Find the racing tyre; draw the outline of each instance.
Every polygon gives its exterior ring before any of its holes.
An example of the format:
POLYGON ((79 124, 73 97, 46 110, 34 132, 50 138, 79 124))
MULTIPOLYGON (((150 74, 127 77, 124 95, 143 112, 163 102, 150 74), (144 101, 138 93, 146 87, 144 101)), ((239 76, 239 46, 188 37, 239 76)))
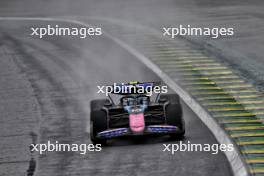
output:
POLYGON ((180 103, 180 99, 178 95, 176 94, 164 94, 166 95, 161 95, 160 99, 163 101, 166 100, 167 103, 168 101, 168 105, 165 107, 165 111, 167 123, 169 125, 177 126, 180 130, 180 132, 176 133, 172 133, 170 134, 171 138, 176 139, 176 138, 178 139, 183 138, 183 137, 185 133, 185 124, 182 113, 182 107, 180 103))
POLYGON ((106 143, 106 139, 100 139, 96 137, 98 133, 107 129, 107 116, 106 112, 102 109, 105 104, 109 103, 109 100, 107 99, 101 99, 99 100, 94 100, 91 102, 90 125, 90 138, 93 144, 100 144, 105 145, 106 143))

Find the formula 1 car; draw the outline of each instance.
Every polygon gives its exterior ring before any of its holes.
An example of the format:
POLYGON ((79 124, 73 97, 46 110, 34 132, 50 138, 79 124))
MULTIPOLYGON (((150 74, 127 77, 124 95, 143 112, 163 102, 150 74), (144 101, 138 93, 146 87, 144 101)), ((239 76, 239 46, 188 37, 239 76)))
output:
POLYGON ((117 85, 121 88, 132 86, 136 88, 134 92, 120 92, 116 94, 121 95, 121 97, 116 105, 110 95, 107 99, 100 99, 92 100, 90 104, 91 111, 90 114, 90 138, 93 143, 105 145, 107 140, 113 138, 123 136, 129 136, 151 134, 169 134, 173 138, 180 138, 184 136, 185 130, 184 120, 182 116, 182 108, 177 94, 157 94, 155 100, 151 100, 151 97, 146 95, 147 89, 145 88, 152 88, 158 83, 148 82, 141 83, 137 82, 119 85, 117 85), (145 91, 137 91, 139 87, 143 87, 145 91))

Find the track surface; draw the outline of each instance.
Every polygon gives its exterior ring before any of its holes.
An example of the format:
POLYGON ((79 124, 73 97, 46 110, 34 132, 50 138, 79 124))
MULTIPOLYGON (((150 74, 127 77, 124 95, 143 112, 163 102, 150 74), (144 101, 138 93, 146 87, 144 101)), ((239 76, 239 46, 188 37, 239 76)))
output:
MULTIPOLYGON (((37 138, 32 134, 37 135, 39 142, 45 143, 49 140, 67 143, 89 143, 87 123, 89 114, 89 101, 94 98, 98 98, 95 85, 116 82, 123 82, 131 80, 157 80, 159 79, 143 66, 135 58, 108 39, 104 37, 82 40, 71 38, 46 38, 42 40, 31 38, 29 28, 40 23, 22 22, 0 22, 0 52, 1 56, 0 67, 0 116, 1 120, 0 137, 0 175, 22 175, 29 166, 30 157, 28 149, 28 145, 37 138)), ((76 1, 68 0, 59 1, 29 0, 22 0, 6 1, 2 0, 0 4, 0 16, 93 16, 106 17, 139 23, 159 29, 164 25, 192 24, 197 25, 234 25, 237 31, 235 37, 228 39, 210 40, 202 38, 193 38, 202 46, 209 47, 215 55, 221 53, 221 62, 228 64, 242 76, 246 78, 263 90, 264 67, 263 58, 263 1, 259 0, 246 1, 240 0, 227 0, 214 2, 207 0, 136 0, 132 1, 114 0, 93 1, 81 0, 76 1)), ((110 175, 203 175, 231 175, 229 167, 223 154, 214 155, 197 152, 179 153, 173 156, 162 152, 162 143, 174 143, 178 141, 169 141, 165 138, 152 138, 140 143, 128 140, 114 140, 109 143, 114 147, 105 147, 101 153, 89 153, 83 156, 76 153, 51 153, 41 156, 37 162, 37 171, 34 175, 110 175)), ((193 143, 217 143, 213 137, 207 129, 185 105, 184 112, 187 123, 187 132, 185 142, 189 140, 193 143)))
MULTIPOLYGON (((28 97, 32 99, 27 107, 16 109, 10 103, 2 112, 10 111, 14 114, 8 113, 0 117, 5 130, 1 132, 1 141, 5 147, 1 160, 0 175, 20 175, 26 171, 30 157, 27 156, 28 146, 31 142, 29 138, 29 132, 33 131, 37 136, 40 143, 45 143, 49 140, 64 143, 89 143, 87 122, 89 115, 89 101, 94 98, 98 98, 96 86, 114 82, 125 82, 131 80, 145 81, 150 80, 159 80, 155 75, 132 56, 104 36, 84 40, 63 37, 39 39, 28 36, 29 28, 33 25, 41 25, 40 23, 8 21, 10 22, 1 22, 1 55, 8 63, 1 64, 2 76, 9 85, 9 89, 16 87, 17 80, 13 81, 5 77, 5 67, 11 66, 17 69, 11 69, 21 77, 21 83, 26 82, 25 91, 29 89, 28 97), (27 142, 17 143, 13 141, 13 136, 19 136, 22 132, 27 142), (21 120, 23 111, 32 111, 28 117, 29 123, 21 120), (18 131, 12 131, 19 121, 20 125, 18 131), (13 150, 7 149, 11 143, 13 150)), ((223 176, 231 175, 229 166, 223 154, 212 155, 208 152, 180 152, 173 156, 167 153, 163 153, 163 143, 178 143, 178 141, 168 141, 167 137, 145 139, 139 143, 128 139, 110 141, 111 147, 105 147, 101 153, 88 153, 84 156, 77 153, 48 153, 37 158, 37 170, 35 174, 43 176, 56 175, 126 175, 209 175, 223 176)), ((208 130, 188 108, 184 106, 187 132, 185 142, 198 143, 217 143, 208 130)), ((9 96, 1 102, 6 105, 8 101, 14 101, 19 105, 23 104, 23 95, 19 102, 16 96, 9 96)), ((8 92, 1 84, 3 97, 8 92)), ((19 87, 13 92, 19 92, 19 87)))
POLYGON ((219 54, 221 57, 221 61, 231 65, 239 74, 257 86, 263 91, 264 78, 263 49, 264 36, 263 33, 264 1, 260 0, 224 0, 220 1, 202 0, 136 0, 132 1, 116 0, 75 0, 77 1, 67 0, 48 1, 42 0, 23 0, 25 1, 15 0, 12 1, 4 0, 0 2, 0 16, 85 16, 83 17, 91 16, 104 17, 123 20, 128 22, 132 22, 154 27, 159 30, 165 26, 176 26, 180 24, 189 24, 193 26, 215 27, 219 26, 234 27, 235 33, 235 37, 214 39, 198 37, 190 37, 191 40, 198 42, 200 46, 212 50, 214 55, 219 54))

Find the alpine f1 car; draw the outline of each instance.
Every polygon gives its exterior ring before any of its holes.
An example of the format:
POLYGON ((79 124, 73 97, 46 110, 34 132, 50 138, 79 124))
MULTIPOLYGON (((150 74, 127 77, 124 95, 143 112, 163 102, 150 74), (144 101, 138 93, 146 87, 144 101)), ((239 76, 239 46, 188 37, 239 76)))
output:
POLYGON ((153 89, 156 83, 152 82, 138 83, 140 82, 135 82, 131 83, 118 85, 119 90, 121 90, 125 87, 131 86, 135 88, 134 92, 122 92, 116 93, 121 97, 118 103, 114 102, 110 95, 107 99, 100 99, 92 100, 90 104, 91 111, 90 114, 90 135, 91 141, 95 144, 105 144, 108 138, 109 139, 122 136, 129 136, 151 134, 168 134, 174 138, 179 138, 184 136, 185 132, 184 120, 182 116, 182 108, 177 94, 162 94, 158 93, 154 98, 146 95, 147 88, 153 89), (138 89, 143 87, 144 90, 139 93, 138 89))

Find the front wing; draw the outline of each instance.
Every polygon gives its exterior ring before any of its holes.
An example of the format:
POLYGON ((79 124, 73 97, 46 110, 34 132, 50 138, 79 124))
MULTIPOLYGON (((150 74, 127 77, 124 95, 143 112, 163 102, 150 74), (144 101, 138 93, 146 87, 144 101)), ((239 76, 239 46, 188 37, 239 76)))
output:
POLYGON ((143 135, 148 134, 161 134, 178 133, 182 131, 176 126, 168 125, 148 125, 150 126, 146 126, 144 131, 141 133, 134 133, 129 129, 131 128, 117 128, 103 131, 98 133, 96 137, 101 138, 105 138, 105 139, 109 138, 113 138, 117 137, 126 136, 143 135))

